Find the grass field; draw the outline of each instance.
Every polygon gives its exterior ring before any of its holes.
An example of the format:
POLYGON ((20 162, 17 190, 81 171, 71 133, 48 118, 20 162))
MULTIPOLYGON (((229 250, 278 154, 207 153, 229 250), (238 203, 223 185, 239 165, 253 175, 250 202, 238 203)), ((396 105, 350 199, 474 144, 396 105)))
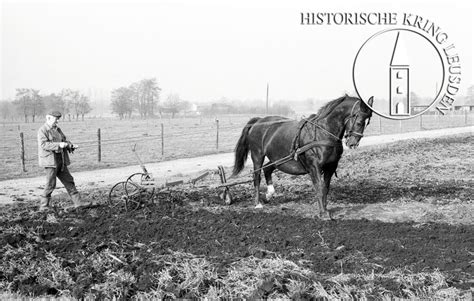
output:
MULTIPOLYGON (((111 208, 106 205, 107 190, 85 191, 85 197, 105 205, 73 213, 56 210, 46 213, 35 213, 35 204, 23 202, 5 206, 0 211, 0 297, 6 299, 32 297, 141 300, 170 298, 249 299, 363 299, 392 300, 397 298, 430 300, 435 299, 472 300, 474 267, 474 187, 472 150, 474 135, 464 134, 453 137, 407 141, 353 150, 342 156, 338 173, 340 177, 334 179, 329 196, 329 209, 337 216, 335 221, 319 221, 309 176, 297 177, 279 173, 275 175, 276 197, 260 211, 253 209, 252 185, 233 187, 234 205, 223 205, 213 189, 178 187, 170 194, 160 194, 146 200, 138 210, 127 212, 120 207, 111 208)), ((205 179, 202 184, 212 184, 216 179, 205 179)))
MULTIPOLYGON (((217 127, 216 118, 150 119, 146 120, 88 119, 84 121, 61 122, 60 125, 69 140, 81 147, 71 156, 72 162, 71 171, 78 171, 132 165, 138 163, 130 148, 136 143, 138 152, 144 163, 187 157, 192 157, 219 152, 228 152, 232 151, 243 127, 253 115, 224 115, 219 117, 219 140, 217 149, 217 127), (97 132, 100 127, 101 133, 101 162, 98 162, 98 143, 97 132), (161 124, 163 124, 164 149, 162 149, 161 124)), ((42 174, 42 169, 38 167, 36 133, 42 123, 14 124, 3 123, 0 127, 0 138, 2 142, 0 149, 0 180, 25 177, 37 176, 42 174), (26 172, 23 172, 20 157, 20 131, 24 134, 26 172)), ((387 134, 412 131, 470 125, 474 124, 474 114, 466 115, 462 114, 445 116, 429 115, 401 122, 384 119, 374 116, 366 131, 367 135, 387 134)), ((302 116, 294 117, 298 119, 302 116)))

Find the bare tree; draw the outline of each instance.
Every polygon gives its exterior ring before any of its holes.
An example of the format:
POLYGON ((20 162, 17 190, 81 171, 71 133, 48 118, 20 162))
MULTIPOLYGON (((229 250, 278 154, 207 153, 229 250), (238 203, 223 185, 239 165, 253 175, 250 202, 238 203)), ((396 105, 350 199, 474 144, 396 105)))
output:
POLYGON ((151 78, 153 79, 145 79, 141 81, 144 92, 146 102, 147 114, 150 116, 154 116, 154 111, 158 105, 159 99, 159 93, 161 90, 158 86, 155 78, 151 78))
POLYGON ((133 102, 142 118, 146 118, 148 116, 153 116, 156 108, 159 102, 159 93, 161 90, 158 86, 155 77, 150 79, 144 79, 139 82, 131 84, 130 88, 133 92, 133 102))
POLYGON ((73 95, 73 91, 70 89, 62 89, 60 93, 59 92, 59 96, 64 104, 64 110, 63 114, 68 116, 69 121, 71 121, 71 117, 72 105, 73 101, 72 99, 73 95))
POLYGON ((74 117, 75 115, 75 118, 77 121, 80 114, 80 103, 82 95, 81 95, 79 91, 73 90, 70 95, 69 102, 70 100, 69 108, 70 106, 70 112, 71 110, 74 117))
POLYGON ((136 108, 141 118, 142 117, 143 119, 145 110, 144 105, 142 99, 140 86, 138 82, 134 83, 132 83, 129 88, 132 93, 132 101, 134 108, 136 108))
POLYGON ((20 88, 16 90, 16 94, 15 99, 13 103, 15 106, 18 113, 22 115, 25 119, 25 122, 28 122, 28 117, 31 113, 32 99, 31 100, 30 89, 20 88))
POLYGON ((121 87, 112 91, 112 103, 111 101, 112 112, 118 114, 121 120, 122 119, 127 116, 130 118, 133 111, 133 107, 134 91, 130 88, 125 87, 121 87))
POLYGON ((31 108, 32 122, 35 122, 35 117, 38 115, 42 115, 44 112, 44 104, 42 96, 39 95, 39 90, 29 89, 29 93, 31 100, 31 108))
POLYGON ((91 107, 89 102, 89 98, 82 94, 80 91, 68 89, 64 89, 60 92, 60 96, 65 105, 65 114, 67 114, 70 122, 71 120, 71 116, 77 120, 78 120, 80 115, 82 116, 82 119, 84 119, 84 115, 90 112, 92 108, 91 107))
POLYGON ((84 115, 90 112, 92 109, 89 98, 81 94, 79 100, 77 108, 77 113, 82 116, 82 121, 84 121, 84 115))
POLYGON ((167 99, 163 104, 163 105, 159 107, 161 117, 163 113, 171 113, 173 118, 176 116, 174 115, 178 113, 182 110, 187 108, 185 107, 189 106, 189 102, 184 101, 180 98, 179 94, 172 93, 168 95, 167 99))

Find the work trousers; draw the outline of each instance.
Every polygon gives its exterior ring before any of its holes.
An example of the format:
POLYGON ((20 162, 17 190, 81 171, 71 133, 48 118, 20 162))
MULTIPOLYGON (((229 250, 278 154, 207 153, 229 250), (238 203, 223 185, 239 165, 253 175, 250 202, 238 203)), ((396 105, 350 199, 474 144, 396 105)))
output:
POLYGON ((46 184, 43 193, 43 197, 50 198, 52 193, 56 187, 56 177, 60 180, 66 189, 69 195, 72 196, 78 193, 75 184, 74 179, 70 173, 66 165, 62 166, 62 158, 61 154, 55 154, 57 166, 56 168, 50 167, 45 167, 46 177, 46 184))

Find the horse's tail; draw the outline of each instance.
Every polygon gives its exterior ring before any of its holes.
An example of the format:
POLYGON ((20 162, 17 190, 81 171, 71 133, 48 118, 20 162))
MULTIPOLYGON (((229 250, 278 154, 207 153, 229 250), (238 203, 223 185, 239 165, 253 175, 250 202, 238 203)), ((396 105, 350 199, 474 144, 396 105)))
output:
POLYGON ((239 174, 243 169, 248 156, 249 149, 249 145, 247 140, 248 134, 251 128, 261 117, 254 117, 249 121, 243 129, 240 137, 236 145, 235 150, 235 158, 232 176, 239 174))

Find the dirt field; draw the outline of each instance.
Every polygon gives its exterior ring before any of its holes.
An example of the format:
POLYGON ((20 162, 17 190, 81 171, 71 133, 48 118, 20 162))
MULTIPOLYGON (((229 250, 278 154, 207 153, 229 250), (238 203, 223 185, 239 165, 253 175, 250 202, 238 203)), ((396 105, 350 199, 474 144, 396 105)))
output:
MULTIPOLYGON (((234 205, 223 205, 213 190, 180 188, 169 194, 161 194, 149 199, 140 209, 132 212, 106 206, 66 213, 59 210, 45 214, 36 213, 31 203, 21 203, 3 207, 0 223, 0 289, 10 294, 64 296, 100 298, 113 297, 132 299, 173 297, 186 298, 200 297, 217 298, 378 298, 472 298, 474 266, 474 201, 473 155, 474 135, 465 134, 452 137, 408 141, 364 148, 344 155, 329 197, 329 208, 337 219, 333 221, 322 221, 316 218, 317 212, 309 177, 295 177, 278 173, 275 180, 276 197, 260 211, 253 209, 251 185, 243 185, 233 189, 234 205)), ((105 203, 107 190, 90 191, 87 197, 105 203)), ((210 183, 216 179, 209 179, 202 184, 210 183)))

